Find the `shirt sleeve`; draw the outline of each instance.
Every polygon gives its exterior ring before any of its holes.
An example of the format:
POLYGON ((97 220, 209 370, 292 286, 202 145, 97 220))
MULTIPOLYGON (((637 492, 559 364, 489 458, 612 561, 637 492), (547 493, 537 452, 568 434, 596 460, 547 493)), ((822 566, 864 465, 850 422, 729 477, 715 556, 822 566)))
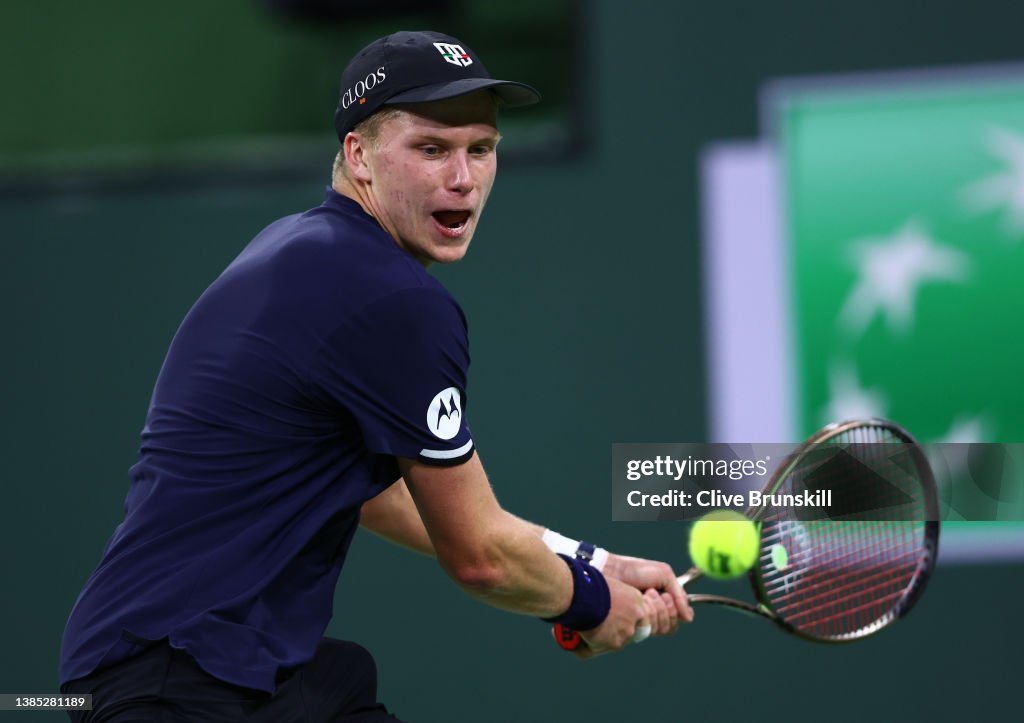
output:
POLYGON ((353 414, 370 452, 418 460, 436 466, 453 466, 468 461, 474 449, 467 418, 468 334, 464 315, 455 301, 442 289, 420 287, 396 291, 364 307, 350 318, 328 339, 322 350, 322 386, 330 397, 353 414))

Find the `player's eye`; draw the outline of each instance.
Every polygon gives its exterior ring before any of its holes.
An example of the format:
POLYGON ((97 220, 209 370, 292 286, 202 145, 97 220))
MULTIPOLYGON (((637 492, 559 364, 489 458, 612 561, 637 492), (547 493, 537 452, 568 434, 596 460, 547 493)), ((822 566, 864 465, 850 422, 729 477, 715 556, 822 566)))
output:
POLYGON ((437 157, 441 155, 441 147, 434 145, 425 145, 421 147, 421 151, 425 156, 430 157, 437 157))

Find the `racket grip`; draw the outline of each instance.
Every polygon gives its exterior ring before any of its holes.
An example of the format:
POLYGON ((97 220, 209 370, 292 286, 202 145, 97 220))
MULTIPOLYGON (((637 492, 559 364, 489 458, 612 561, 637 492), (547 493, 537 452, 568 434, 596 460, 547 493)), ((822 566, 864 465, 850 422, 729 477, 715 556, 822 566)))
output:
MULTIPOLYGON (((573 651, 587 647, 587 643, 577 631, 556 622, 551 629, 556 642, 560 647, 567 651, 573 651)), ((651 626, 647 625, 638 625, 632 638, 632 643, 638 643, 647 639, 651 633, 651 626)))

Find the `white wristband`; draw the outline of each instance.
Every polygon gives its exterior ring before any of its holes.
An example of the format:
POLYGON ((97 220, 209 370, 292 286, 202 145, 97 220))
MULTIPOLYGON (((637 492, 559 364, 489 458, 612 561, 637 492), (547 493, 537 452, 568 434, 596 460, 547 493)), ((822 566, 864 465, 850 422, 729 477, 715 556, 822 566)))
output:
POLYGON ((591 566, 602 572, 608 560, 610 552, 603 548, 597 547, 594 551, 591 566))
MULTIPOLYGON (((550 529, 546 529, 543 534, 542 539, 553 553, 575 557, 580 550, 580 541, 566 537, 550 529)), ((604 568, 609 556, 608 551, 599 547, 595 547, 589 564, 600 571, 604 568)))

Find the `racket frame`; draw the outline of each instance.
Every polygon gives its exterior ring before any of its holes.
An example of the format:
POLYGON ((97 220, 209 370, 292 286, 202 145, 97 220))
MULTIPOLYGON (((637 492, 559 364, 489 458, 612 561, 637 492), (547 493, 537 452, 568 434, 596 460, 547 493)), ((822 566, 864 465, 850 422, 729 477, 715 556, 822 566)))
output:
MULTIPOLYGON (((939 533, 938 500, 933 472, 921 446, 902 426, 888 420, 873 418, 833 423, 825 426, 792 451, 774 472, 763 488, 763 494, 773 494, 803 459, 807 451, 842 434, 861 427, 881 427, 887 429, 908 446, 919 475, 924 498, 925 518, 923 554, 910 581, 891 610, 877 620, 853 632, 830 636, 815 635, 799 629, 780 616, 774 609, 769 599, 759 564, 752 568, 747 574, 757 604, 720 595, 697 593, 688 595, 690 604, 715 604, 771 621, 788 633, 809 641, 825 644, 841 644, 860 640, 876 633, 907 614, 921 596, 931 575, 937 557, 939 533)), ((574 650, 585 643, 577 632, 563 629, 559 624, 552 629, 556 640, 565 650, 574 650)), ((698 567, 692 567, 677 579, 682 588, 704 576, 698 567)), ((765 506, 748 508, 744 515, 759 526, 770 508, 765 506)))
MULTIPOLYGON (((808 451, 845 433, 863 427, 881 427, 889 431, 908 447, 919 475, 925 510, 923 552, 911 580, 903 590, 900 598, 886 614, 869 624, 852 632, 827 636, 814 635, 798 628, 780 616, 771 604, 759 563, 749 571, 748 577, 757 605, 721 596, 705 595, 690 595, 691 602, 719 604, 770 619, 787 632, 803 639, 826 644, 846 643, 862 639, 876 633, 907 614, 921 596, 932 573, 937 556, 939 535, 938 500, 933 472, 921 446, 906 429, 888 420, 875 418, 864 420, 853 420, 830 424, 818 431, 791 453, 775 472, 763 489, 766 494, 773 494, 802 460, 808 451)), ((768 512, 769 507, 747 508, 746 517, 759 524, 768 512)), ((684 575, 688 583, 701 574, 697 569, 698 576, 684 575)))

